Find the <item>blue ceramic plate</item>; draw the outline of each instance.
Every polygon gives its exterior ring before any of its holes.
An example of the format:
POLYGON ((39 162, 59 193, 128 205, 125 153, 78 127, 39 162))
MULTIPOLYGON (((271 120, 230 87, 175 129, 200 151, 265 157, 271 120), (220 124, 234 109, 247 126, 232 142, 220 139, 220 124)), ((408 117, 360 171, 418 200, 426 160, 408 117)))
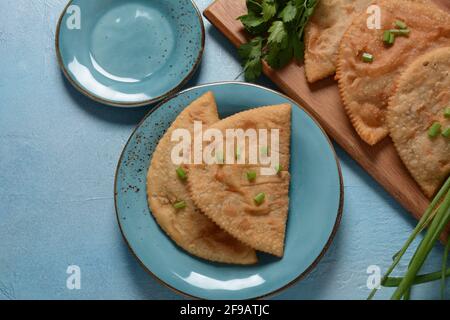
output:
POLYGON ((151 111, 139 125, 128 141, 120 158, 115 178, 115 202, 118 221, 123 235, 132 251, 146 269, 171 288, 193 297, 212 299, 248 299, 266 296, 286 287, 312 270, 329 246, 340 222, 343 200, 342 179, 338 162, 332 145, 323 131, 313 118, 292 100, 274 91, 259 86, 236 82, 226 82, 195 87, 182 92, 170 98, 151 111), (286 103, 293 104, 292 115, 291 167, 290 205, 284 257, 280 259, 264 254, 259 254, 260 262, 253 266, 236 266, 213 263, 193 257, 175 245, 161 230, 148 209, 146 193, 146 175, 151 158, 160 138, 178 115, 189 103, 204 93, 211 90, 215 94, 221 119, 232 114, 259 106, 286 103))
POLYGON ((86 95, 97 101, 114 106, 140 106, 158 101, 172 93, 178 91, 186 82, 198 67, 204 49, 204 28, 201 16, 195 4, 189 0, 71 0, 62 14, 57 27, 56 46, 59 63, 65 75, 76 88, 86 95))

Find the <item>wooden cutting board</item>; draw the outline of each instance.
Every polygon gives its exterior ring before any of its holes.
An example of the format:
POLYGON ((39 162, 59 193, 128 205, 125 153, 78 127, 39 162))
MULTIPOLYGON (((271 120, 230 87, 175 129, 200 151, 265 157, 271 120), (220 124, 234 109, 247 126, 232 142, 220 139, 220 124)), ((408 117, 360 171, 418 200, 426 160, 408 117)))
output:
MULTIPOLYGON (((330 136, 344 149, 376 180, 401 204, 419 220, 429 203, 429 201, 424 195, 401 161, 389 137, 375 146, 369 146, 358 137, 345 112, 339 94, 337 84, 333 79, 329 78, 311 85, 306 82, 303 64, 293 62, 283 69, 275 71, 264 64, 264 73, 288 95, 300 104, 318 120, 330 136)), ((247 41, 247 37, 241 23, 236 18, 246 13, 245 0, 215 0, 204 12, 204 16, 226 36, 236 47, 247 41)), ((435 0, 436 3, 450 11, 450 0, 435 0)))

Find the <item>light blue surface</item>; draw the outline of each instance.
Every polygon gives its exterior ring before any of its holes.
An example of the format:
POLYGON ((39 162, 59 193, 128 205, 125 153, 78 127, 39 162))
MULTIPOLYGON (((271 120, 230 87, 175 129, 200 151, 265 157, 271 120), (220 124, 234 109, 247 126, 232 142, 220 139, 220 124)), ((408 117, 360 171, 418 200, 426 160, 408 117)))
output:
POLYGON ((293 102, 268 89, 241 83, 223 83, 188 89, 165 103, 150 114, 133 134, 125 149, 120 162, 116 180, 116 201, 120 225, 127 241, 139 259, 154 275, 176 289, 195 297, 210 299, 249 299, 267 295, 287 285, 305 273, 322 253, 338 223, 341 204, 341 180, 335 154, 323 132, 309 115, 297 106, 293 106, 292 111, 290 172, 291 176, 289 218, 287 226, 284 257, 279 259, 269 255, 259 254, 259 264, 252 266, 235 266, 211 263, 191 256, 175 245, 158 226, 148 210, 146 187, 146 177, 150 161, 160 138, 181 111, 195 99, 208 91, 213 91, 221 118, 262 105, 272 105, 293 102), (315 201, 315 195, 321 193, 328 201, 315 201))
POLYGON ((57 35, 59 40, 58 45, 61 62, 68 76, 80 90, 100 101, 115 105, 147 105, 151 102, 156 102, 181 86, 190 77, 197 66, 202 55, 204 43, 204 30, 198 10, 190 0, 167 1, 163 0, 72 0, 60 22, 57 35))
MULTIPOLYGON (((0 297, 4 299, 37 298, 92 299, 171 299, 180 297, 149 276, 130 253, 121 237, 114 213, 113 189, 114 173, 120 153, 133 129, 149 109, 125 110, 103 106, 84 97, 65 81, 57 65, 54 47, 54 40, 57 20, 67 2, 60 0, 1 0, 0 5, 0 162, 0 297), (82 271, 81 290, 67 290, 66 283, 68 265, 79 265, 82 271)), ((366 268, 370 265, 379 265, 384 271, 389 264, 392 254, 398 250, 413 228, 415 221, 372 179, 344 152, 337 148, 343 170, 346 197, 342 223, 332 246, 316 269, 305 279, 276 297, 282 299, 363 299, 368 296, 366 268)), ((189 86, 208 82, 235 79, 241 71, 235 50, 221 34, 206 23, 206 50, 201 67, 189 86)), ((439 298, 439 283, 414 289, 413 298, 439 298)), ((426 270, 433 271, 440 267, 443 249, 441 245, 433 251, 426 270)), ((202 10, 209 4, 209 0, 196 1, 202 10)), ((376 297, 387 298, 392 291, 386 290, 376 297)), ((317 201, 326 201, 317 194, 317 201)))

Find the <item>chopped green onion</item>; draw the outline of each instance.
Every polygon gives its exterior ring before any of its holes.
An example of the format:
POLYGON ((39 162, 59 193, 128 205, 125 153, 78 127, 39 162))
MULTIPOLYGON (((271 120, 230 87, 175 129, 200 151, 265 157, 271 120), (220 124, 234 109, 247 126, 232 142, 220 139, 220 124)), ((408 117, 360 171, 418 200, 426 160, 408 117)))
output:
POLYGON ((257 175, 255 171, 250 171, 246 173, 247 177, 247 178, 249 181, 253 181, 255 180, 257 175))
POLYGON ((394 35, 403 36, 408 36, 410 34, 410 30, 408 29, 404 29, 400 30, 396 29, 393 29, 389 30, 390 33, 394 35))
POLYGON ((395 41, 395 33, 394 35, 391 31, 389 34, 389 38, 388 43, 389 45, 393 45, 395 41))
POLYGON ((278 175, 283 169, 283 168, 280 164, 275 167, 275 168, 278 175))
POLYGON ((178 167, 176 170, 176 172, 178 176, 181 180, 185 180, 187 179, 187 175, 185 171, 182 167, 178 167))
POLYGON ((437 122, 436 122, 432 124, 432 125, 428 130, 428 135, 430 138, 434 138, 438 136, 441 132, 441 124, 437 122))
POLYGON ((444 111, 444 115, 446 118, 450 118, 450 107, 447 107, 444 111))
POLYGON ((407 29, 407 27, 406 23, 400 20, 396 20, 395 22, 395 26, 401 29, 407 29))
POLYGON ((263 203, 265 198, 265 193, 260 193, 254 197, 254 200, 257 205, 259 205, 263 203))
POLYGON ((390 45, 394 44, 395 40, 395 34, 391 31, 393 30, 385 30, 383 36, 383 40, 386 44, 390 45))
POLYGON ((385 43, 389 43, 390 38, 391 36, 391 32, 389 30, 385 30, 387 31, 384 31, 383 36, 383 40, 385 43))
POLYGON ((446 128, 442 133, 442 136, 446 138, 450 138, 450 127, 446 128))
POLYGON ((175 203, 174 202, 173 207, 176 209, 182 209, 186 207, 186 202, 184 201, 179 201, 175 203))
POLYGON ((372 54, 368 53, 363 53, 362 57, 362 61, 366 63, 370 63, 374 61, 374 56, 372 54))

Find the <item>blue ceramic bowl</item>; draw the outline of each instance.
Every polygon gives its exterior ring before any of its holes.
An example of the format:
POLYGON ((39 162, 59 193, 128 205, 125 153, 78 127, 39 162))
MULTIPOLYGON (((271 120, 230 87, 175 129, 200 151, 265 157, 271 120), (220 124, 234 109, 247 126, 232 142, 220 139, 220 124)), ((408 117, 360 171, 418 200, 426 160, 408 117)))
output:
POLYGON ((134 254, 148 271, 170 287, 189 296, 211 299, 247 299, 263 297, 276 292, 304 276, 313 269, 328 248, 338 227, 342 213, 343 197, 342 179, 339 165, 332 145, 324 132, 314 119, 292 100, 274 91, 259 86, 236 82, 226 82, 195 87, 179 93, 162 103, 148 114, 131 136, 120 158, 115 179, 115 201, 117 217, 123 236, 134 254), (294 106, 292 110, 291 173, 290 202, 284 257, 280 259, 264 254, 259 254, 259 264, 252 266, 238 266, 214 263, 195 258, 181 249, 165 235, 153 218, 147 205, 146 188, 146 175, 152 155, 161 137, 181 111, 192 101, 207 91, 212 91, 215 95, 221 119, 232 114, 259 106, 286 103, 290 103, 294 106))
POLYGON ((193 74, 200 62, 204 46, 204 28, 201 16, 194 3, 190 0, 71 0, 59 19, 56 38, 56 47, 59 63, 65 75, 78 90, 96 101, 115 106, 140 106, 155 102, 180 89, 193 74))

